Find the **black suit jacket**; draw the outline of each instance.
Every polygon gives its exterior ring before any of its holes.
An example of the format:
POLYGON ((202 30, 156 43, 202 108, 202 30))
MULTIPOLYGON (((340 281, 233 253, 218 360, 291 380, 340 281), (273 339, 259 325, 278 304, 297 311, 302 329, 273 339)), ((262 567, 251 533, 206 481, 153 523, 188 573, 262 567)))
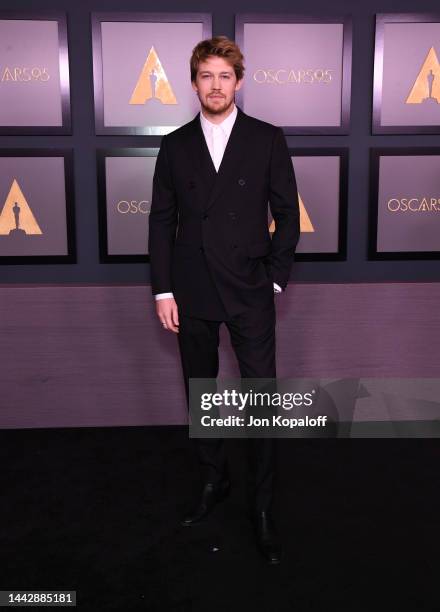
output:
POLYGON ((173 292, 180 312, 191 316, 209 319, 221 319, 232 316, 273 297, 273 281, 285 289, 288 282, 296 246, 300 233, 298 196, 294 172, 284 136, 281 129, 246 115, 239 109, 218 173, 214 168, 200 123, 200 116, 163 138, 155 168, 152 203, 149 219, 149 246, 152 293, 173 292), (276 228, 271 240, 268 219, 268 201, 276 228))

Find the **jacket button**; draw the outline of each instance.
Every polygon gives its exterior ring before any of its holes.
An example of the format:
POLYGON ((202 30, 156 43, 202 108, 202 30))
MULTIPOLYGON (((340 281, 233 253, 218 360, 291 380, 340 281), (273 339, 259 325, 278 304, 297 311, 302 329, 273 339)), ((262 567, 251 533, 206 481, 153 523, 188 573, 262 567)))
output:
POLYGON ((202 247, 200 247, 200 252, 204 253, 202 252, 204 252, 204 248, 202 247))
POLYGON ((207 220, 208 219, 208 215, 206 214, 203 215, 203 220, 207 220))
POLYGON ((240 178, 238 181, 238 182, 240 186, 244 186, 246 182, 244 179, 240 178))

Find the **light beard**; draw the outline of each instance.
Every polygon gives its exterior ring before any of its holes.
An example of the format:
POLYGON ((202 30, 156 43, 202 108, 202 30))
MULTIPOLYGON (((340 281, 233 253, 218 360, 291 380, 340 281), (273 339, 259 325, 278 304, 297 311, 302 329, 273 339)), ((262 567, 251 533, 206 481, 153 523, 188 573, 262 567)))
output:
POLYGON ((207 106, 207 105, 203 103, 203 101, 199 98, 202 108, 205 112, 207 114, 214 116, 222 115, 228 111, 234 103, 234 97, 229 103, 229 104, 226 103, 222 106, 217 107, 213 109, 211 106, 207 106))

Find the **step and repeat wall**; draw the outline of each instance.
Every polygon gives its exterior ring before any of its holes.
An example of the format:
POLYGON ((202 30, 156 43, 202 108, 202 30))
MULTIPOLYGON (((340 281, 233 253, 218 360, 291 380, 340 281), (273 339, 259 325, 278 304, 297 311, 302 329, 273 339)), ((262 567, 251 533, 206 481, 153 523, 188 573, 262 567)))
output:
MULTIPOLYGON (((191 120, 200 108, 189 79, 189 58, 196 43, 214 33, 211 13, 91 12, 81 31, 68 12, 21 12, 0 12, 0 254, 3 281, 123 281, 125 268, 133 281, 148 280, 148 264, 148 253, 148 220, 155 163, 161 136, 191 120), (89 116, 74 115, 75 94, 89 110, 89 116), (90 66, 79 73, 78 43, 90 66), (127 266, 106 266, 105 277, 99 275, 99 264, 123 263, 127 266), (67 264, 52 269, 42 271, 41 264, 67 264), (93 236, 95 249, 82 249, 93 236), (78 268, 73 275, 67 263, 78 268)), ((436 260, 440 251, 440 149, 435 146, 440 129, 440 13, 376 13, 362 19, 370 25, 371 38, 356 41, 357 15, 310 15, 237 13, 233 35, 244 52, 246 71, 244 85, 237 95, 237 104, 248 114, 282 127, 287 137, 300 195, 301 233, 292 280, 404 280, 436 280, 436 260), (359 112, 352 90, 364 93, 362 109, 369 113, 359 112), (353 62, 354 49, 363 48, 363 57, 353 62), (409 266, 390 262, 397 260, 422 261, 409 266), (396 146, 395 135, 405 135, 404 146, 396 146), (351 132, 372 133, 360 141, 351 132), (368 264, 376 259, 385 262, 380 266, 368 264), (343 262, 336 265, 319 265, 331 261, 343 262), (363 160, 362 175, 357 166, 363 160)), ((275 226, 268 209, 268 223, 271 233, 275 226)))
MULTIPOLYGON (((435 296, 440 246, 440 14, 433 1, 417 4, 404 0, 396 4, 373 2, 359 7, 347 0, 331 11, 325 2, 297 2, 294 15, 288 1, 274 1, 270 12, 255 12, 251 3, 204 3, 201 13, 198 4, 126 2, 122 12, 115 2, 63 1, 57 11, 35 8, 26 0, 0 9, 0 281, 4 298, 0 314, 7 333, 3 348, 9 352, 26 348, 26 359, 1 374, 5 386, 14 381, 3 409, 4 426, 35 426, 41 422, 44 380, 61 392, 67 375, 85 347, 96 346, 103 329, 117 335, 129 361, 139 358, 129 350, 130 338, 122 316, 131 321, 131 299, 145 298, 145 311, 137 311, 135 329, 144 315, 156 323, 149 287, 148 223, 155 163, 162 137, 192 119, 200 108, 190 84, 189 60, 193 47, 202 39, 223 33, 236 40, 245 56, 245 79, 235 101, 244 112, 283 128, 297 179, 302 229, 289 287, 281 309, 291 335, 304 314, 291 300, 313 295, 324 309, 316 313, 316 323, 330 308, 333 326, 342 332, 353 311, 347 304, 358 304, 364 323, 380 319, 380 294, 385 290, 388 307, 395 303, 396 319, 379 333, 394 338, 403 321, 429 345, 435 333, 430 325, 435 296), (45 366, 40 325, 67 341, 56 345, 60 359, 45 366), (89 314, 75 318, 87 341, 75 349, 75 329, 71 325, 71 287, 76 307, 89 314), (126 289, 127 305, 114 307, 111 290, 93 293, 95 287, 126 289), (322 301, 328 282, 346 288, 332 294, 330 305, 322 301), (418 292, 420 319, 411 315, 413 289, 418 292), (357 282, 370 284, 359 305, 357 282), (28 401, 36 396, 38 408, 32 418, 28 401), (23 376, 30 382, 25 395, 19 395, 23 376), (406 287, 405 312, 401 311, 402 287, 406 287), (54 369, 64 372, 57 380, 54 369), (34 314, 45 303, 44 313, 34 314)), ((160 396, 147 406, 145 398, 154 383, 171 381, 176 398, 168 423, 184 419, 183 387, 173 340, 148 329, 142 332, 156 358, 130 387, 137 407, 128 420, 118 419, 118 407, 109 421, 96 405, 91 415, 84 395, 78 414, 46 418, 45 424, 143 424, 160 411, 160 396)), ((299 358, 309 371, 319 364, 305 339, 301 356, 282 350, 287 374, 298 371, 299 358)), ((106 375, 98 382, 91 369, 80 376, 102 386, 104 402, 120 372, 107 353, 103 360, 106 375)), ((353 337, 353 354, 345 353, 330 372, 336 375, 359 366, 358 341, 353 337)), ((378 350, 376 346, 368 362, 377 375, 378 350)), ((268 229, 276 229, 268 206, 268 229)), ((313 335, 314 323, 308 319, 306 327, 313 335)))

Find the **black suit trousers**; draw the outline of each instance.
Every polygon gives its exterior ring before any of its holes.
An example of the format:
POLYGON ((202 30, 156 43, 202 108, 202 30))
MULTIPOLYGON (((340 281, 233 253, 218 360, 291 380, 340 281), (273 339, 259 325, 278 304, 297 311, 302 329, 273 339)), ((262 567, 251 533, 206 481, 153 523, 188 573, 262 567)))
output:
MULTIPOLYGON (((179 313, 179 326, 178 341, 184 377, 187 402, 189 407, 189 378, 217 378, 219 369, 219 329, 222 322, 227 326, 230 336, 231 344, 238 361, 241 378, 276 378, 275 345, 275 309, 273 292, 267 301, 223 321, 200 319, 179 313)), ((247 497, 251 509, 260 510, 268 509, 272 505, 275 480, 276 452, 276 439, 268 438, 247 438, 247 497)), ((194 438, 200 468, 203 481, 217 482, 223 477, 229 475, 224 439, 204 438, 194 438)))

